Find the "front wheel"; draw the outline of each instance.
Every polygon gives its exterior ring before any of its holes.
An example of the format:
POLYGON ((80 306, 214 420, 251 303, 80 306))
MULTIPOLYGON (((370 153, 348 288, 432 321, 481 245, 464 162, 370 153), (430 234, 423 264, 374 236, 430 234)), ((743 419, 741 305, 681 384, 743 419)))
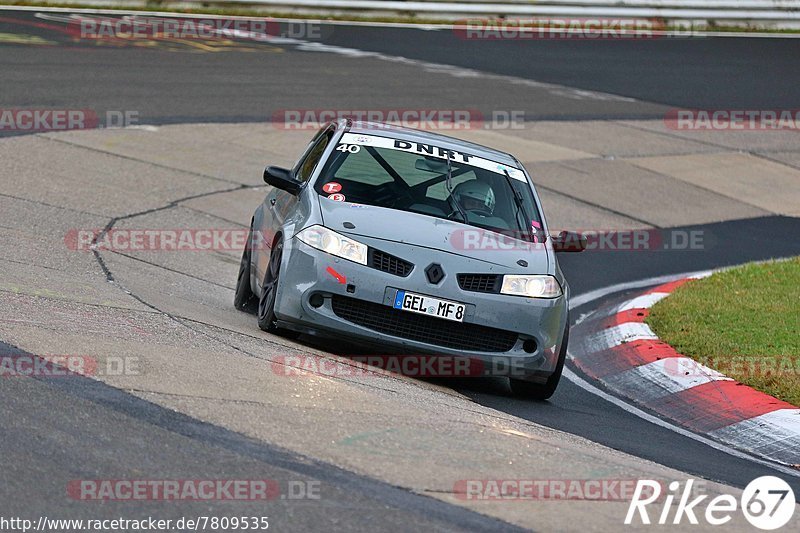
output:
POLYGON ((560 380, 565 362, 569 337, 569 317, 567 317, 566 324, 556 368, 545 383, 536 383, 520 379, 510 378, 510 385, 513 395, 521 397, 541 401, 549 399, 553 395, 556 390, 560 380))
POLYGON ((262 287, 257 309, 258 327, 264 331, 290 338, 295 338, 299 336, 299 333, 281 328, 278 328, 277 321, 274 310, 279 281, 280 267, 282 258, 283 242, 281 238, 273 247, 270 257, 269 263, 262 287))

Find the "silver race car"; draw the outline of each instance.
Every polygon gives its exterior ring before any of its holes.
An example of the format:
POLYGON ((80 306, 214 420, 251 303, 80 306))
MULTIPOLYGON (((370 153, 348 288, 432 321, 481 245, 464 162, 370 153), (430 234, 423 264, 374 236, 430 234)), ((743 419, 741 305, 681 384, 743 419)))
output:
POLYGON ((260 329, 285 335, 328 334, 367 344, 385 353, 462 357, 483 362, 488 374, 509 376, 513 393, 539 399, 549 398, 556 389, 565 360, 569 329, 568 310, 569 288, 553 253, 559 248, 579 252, 586 244, 575 234, 564 232, 557 237, 549 236, 539 198, 525 169, 512 155, 438 134, 380 124, 342 120, 325 125, 313 138, 292 170, 267 166, 263 179, 272 187, 252 218, 249 243, 242 256, 234 304, 239 310, 255 309, 260 329))

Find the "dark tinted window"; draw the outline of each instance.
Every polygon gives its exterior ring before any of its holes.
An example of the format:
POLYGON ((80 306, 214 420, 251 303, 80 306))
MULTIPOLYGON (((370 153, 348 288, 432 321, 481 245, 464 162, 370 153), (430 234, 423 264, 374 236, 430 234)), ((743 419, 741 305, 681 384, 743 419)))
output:
POLYGON ((459 160, 451 160, 449 179, 447 160, 389 148, 355 144, 339 143, 314 187, 319 194, 335 200, 372 205, 465 222, 471 225, 502 232, 512 232, 525 238, 531 236, 532 228, 541 228, 541 220, 530 188, 527 182, 471 165, 459 160))
POLYGON ((332 133, 328 132, 318 138, 316 142, 310 148, 307 152, 304 159, 298 165, 295 178, 302 182, 306 182, 311 176, 332 137, 332 133))

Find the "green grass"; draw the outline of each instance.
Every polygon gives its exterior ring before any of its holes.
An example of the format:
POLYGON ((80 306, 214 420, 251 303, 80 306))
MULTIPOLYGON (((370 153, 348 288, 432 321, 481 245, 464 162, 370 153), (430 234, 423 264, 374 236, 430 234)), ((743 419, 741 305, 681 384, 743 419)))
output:
POLYGON ((680 352, 743 383, 800 407, 800 256, 791 260, 750 264, 718 273, 708 278, 692 281, 682 286, 652 308, 647 322, 659 337, 680 352))

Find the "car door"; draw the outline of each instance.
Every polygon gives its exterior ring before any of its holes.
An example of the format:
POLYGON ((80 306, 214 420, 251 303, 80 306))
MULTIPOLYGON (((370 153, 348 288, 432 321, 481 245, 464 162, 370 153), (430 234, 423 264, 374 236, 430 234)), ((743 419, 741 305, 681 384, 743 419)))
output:
MULTIPOLYGON (((254 243, 258 250, 256 262, 256 274, 259 286, 263 280, 268 265, 271 248, 276 235, 281 229, 286 219, 297 206, 298 198, 290 193, 273 187, 266 196, 260 210, 262 219, 256 223, 260 230, 261 242, 254 243)), ((292 170, 292 174, 295 180, 305 183, 310 179, 333 135, 334 125, 324 127, 317 132, 292 170)))

